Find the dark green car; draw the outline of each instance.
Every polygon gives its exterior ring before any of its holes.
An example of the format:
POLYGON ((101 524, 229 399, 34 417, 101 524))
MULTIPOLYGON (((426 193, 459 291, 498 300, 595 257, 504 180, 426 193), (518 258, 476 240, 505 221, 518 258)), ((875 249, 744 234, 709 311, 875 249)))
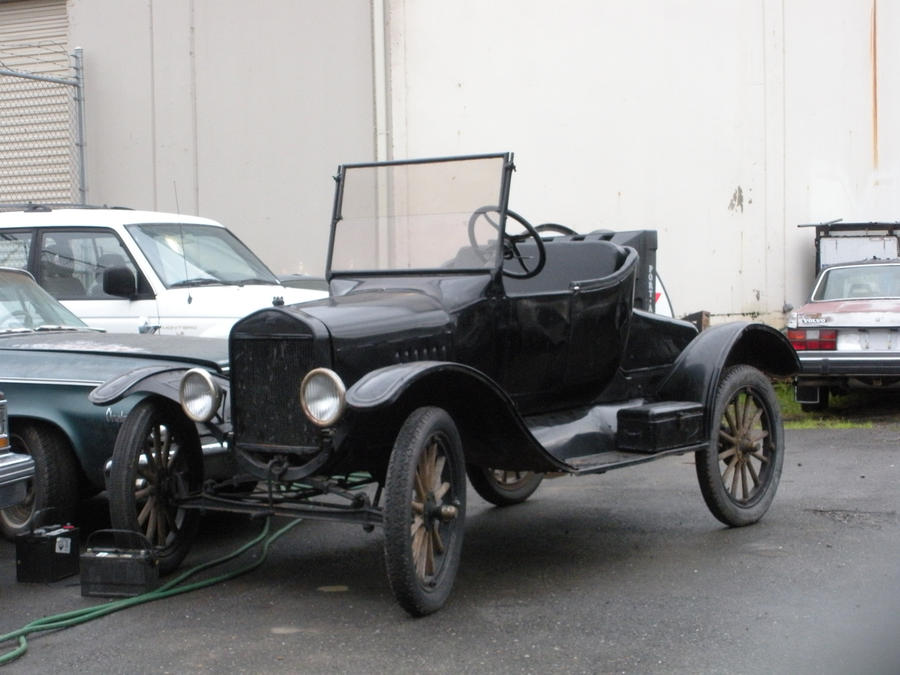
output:
MULTIPOLYGON (((177 375, 187 368, 199 367, 220 375, 227 371, 227 342, 223 339, 131 334, 108 334, 93 330, 44 291, 27 271, 0 267, 0 388, 8 399, 9 432, 12 450, 32 456, 36 469, 23 503, 0 510, 0 530, 7 538, 30 528, 35 513, 40 510, 43 520, 70 521, 76 517, 79 499, 104 489, 104 470, 123 420, 140 402, 149 407, 173 408, 187 421, 172 398, 177 398, 177 375), (119 382, 125 387, 136 372, 140 375, 171 371, 176 383, 173 390, 144 390, 130 394, 111 406, 96 406, 89 401, 88 394, 99 385, 119 382)), ((213 442, 204 446, 213 449, 219 444, 213 442)))

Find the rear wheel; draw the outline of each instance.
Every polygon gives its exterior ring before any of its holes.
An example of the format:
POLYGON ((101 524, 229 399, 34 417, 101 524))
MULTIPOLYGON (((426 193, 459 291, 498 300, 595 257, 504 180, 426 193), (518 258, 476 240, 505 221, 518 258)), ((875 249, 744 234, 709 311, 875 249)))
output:
POLYGON ((467 465, 467 473, 471 485, 480 496, 487 501, 497 506, 504 506, 516 504, 523 502, 531 496, 541 483, 543 479, 543 474, 529 471, 516 471, 486 468, 473 465, 467 465))
POLYGON ((707 505, 715 517, 729 526, 744 526, 758 521, 768 509, 774 497, 781 475, 784 451, 782 420, 774 390, 768 378, 755 368, 741 364, 726 370, 718 387, 712 419, 713 427, 709 445, 695 454, 696 469, 701 490, 707 505))
POLYGON ((144 535, 151 544, 159 565, 160 572, 164 574, 175 569, 187 554, 199 528, 200 512, 179 506, 179 499, 201 488, 203 477, 203 461, 199 438, 195 427, 175 405, 158 399, 147 399, 136 406, 129 414, 117 436, 109 482, 110 517, 113 528, 136 531, 144 535))
POLYGON ((459 564, 464 528, 466 490, 464 460, 460 439, 456 427, 449 415, 441 408, 425 407, 415 411, 407 418, 397 437, 391 454, 385 485, 384 530, 384 550, 389 583, 397 601, 410 615, 421 616, 434 612, 444 605, 453 585, 459 564))
POLYGON ((71 522, 75 517, 79 499, 79 476, 78 467, 70 445, 64 434, 54 428, 26 423, 16 424, 11 431, 10 438, 12 450, 29 455, 33 458, 35 465, 34 478, 28 483, 26 499, 20 504, 0 510, 0 530, 5 537, 12 539, 17 534, 32 530, 35 513, 43 512, 35 525, 71 522))

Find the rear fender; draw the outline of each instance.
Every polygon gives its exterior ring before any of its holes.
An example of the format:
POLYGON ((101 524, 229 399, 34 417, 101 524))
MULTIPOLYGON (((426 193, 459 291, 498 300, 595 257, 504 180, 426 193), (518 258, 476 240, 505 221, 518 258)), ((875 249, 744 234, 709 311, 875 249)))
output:
POLYGON ((762 323, 735 322, 712 327, 703 331, 684 349, 677 359, 669 376, 663 381, 657 394, 658 400, 688 400, 703 403, 705 411, 705 429, 709 428, 716 393, 724 368, 740 364, 750 365, 771 376, 786 377, 798 372, 800 365, 797 355, 787 338, 780 332, 762 323))
POLYGON ((467 462, 496 468, 547 471, 565 470, 566 466, 548 454, 528 430, 509 396, 491 379, 476 369, 457 363, 430 361, 421 361, 386 367, 370 372, 348 389, 345 400, 354 419, 354 434, 363 433, 369 438, 378 437, 386 444, 392 441, 406 417, 420 406, 437 406, 446 410, 454 420, 462 437, 467 462))

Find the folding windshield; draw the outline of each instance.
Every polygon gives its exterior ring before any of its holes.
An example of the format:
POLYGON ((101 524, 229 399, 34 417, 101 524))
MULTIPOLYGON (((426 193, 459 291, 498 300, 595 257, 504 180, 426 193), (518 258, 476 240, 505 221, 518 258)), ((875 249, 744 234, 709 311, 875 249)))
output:
POLYGON ((857 265, 853 266, 830 268, 824 271, 814 291, 812 300, 817 301, 869 298, 900 298, 900 265, 857 265))
POLYGON ((211 225, 170 223, 147 223, 127 226, 134 239, 166 287, 210 285, 278 284, 277 278, 244 244, 225 228, 211 225))
POLYGON ((462 158, 343 166, 340 172, 333 224, 329 266, 330 272, 440 271, 490 270, 499 264, 499 234, 508 195, 510 156, 503 154, 462 158))

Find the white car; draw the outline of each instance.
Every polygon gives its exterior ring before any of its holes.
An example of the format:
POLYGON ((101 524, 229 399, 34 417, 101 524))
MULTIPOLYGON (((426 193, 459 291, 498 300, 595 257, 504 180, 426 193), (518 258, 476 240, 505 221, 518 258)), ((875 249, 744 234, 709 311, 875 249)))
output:
POLYGON ((221 223, 206 218, 118 208, 55 208, 35 204, 27 209, 0 213, 0 265, 28 269, 46 290, 90 326, 113 332, 134 332, 226 338, 233 322, 253 311, 274 304, 291 304, 325 297, 325 291, 283 286, 266 265, 221 223))

